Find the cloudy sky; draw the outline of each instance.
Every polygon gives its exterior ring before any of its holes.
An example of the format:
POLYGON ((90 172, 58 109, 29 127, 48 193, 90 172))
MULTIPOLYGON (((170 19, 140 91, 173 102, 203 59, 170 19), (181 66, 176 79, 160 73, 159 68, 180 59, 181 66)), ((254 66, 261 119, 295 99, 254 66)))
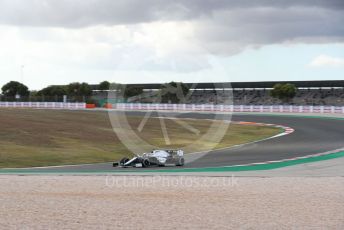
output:
POLYGON ((94 83, 105 80, 122 83, 137 83, 179 81, 190 82, 296 80, 327 80, 344 79, 344 0, 338 0, 143 0, 0 0, 0 86, 11 80, 22 81, 32 89, 37 89, 53 84, 65 84, 76 81, 94 83))

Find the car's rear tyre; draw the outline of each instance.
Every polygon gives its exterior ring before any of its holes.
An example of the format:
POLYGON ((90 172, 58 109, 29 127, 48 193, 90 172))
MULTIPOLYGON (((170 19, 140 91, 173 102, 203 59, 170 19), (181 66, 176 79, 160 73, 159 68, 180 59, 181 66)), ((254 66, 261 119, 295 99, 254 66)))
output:
POLYGON ((184 158, 181 158, 177 161, 179 162, 175 165, 178 166, 184 166, 185 162, 184 158))
POLYGON ((142 166, 145 167, 149 167, 150 165, 150 161, 148 159, 144 159, 142 162, 142 166))

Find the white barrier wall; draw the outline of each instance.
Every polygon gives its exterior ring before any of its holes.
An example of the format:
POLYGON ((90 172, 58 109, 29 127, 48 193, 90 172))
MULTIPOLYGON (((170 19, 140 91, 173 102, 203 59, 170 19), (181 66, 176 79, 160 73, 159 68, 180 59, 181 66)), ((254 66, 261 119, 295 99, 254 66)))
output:
POLYGON ((208 111, 231 112, 263 112, 286 113, 344 113, 344 106, 340 107, 336 106, 311 106, 273 105, 222 105, 200 104, 152 104, 130 103, 118 103, 113 105, 113 108, 125 110, 157 110, 192 111, 208 111))
POLYGON ((74 103, 54 102, 0 102, 0 107, 13 108, 40 108, 59 109, 85 109, 86 107, 86 103, 74 103))

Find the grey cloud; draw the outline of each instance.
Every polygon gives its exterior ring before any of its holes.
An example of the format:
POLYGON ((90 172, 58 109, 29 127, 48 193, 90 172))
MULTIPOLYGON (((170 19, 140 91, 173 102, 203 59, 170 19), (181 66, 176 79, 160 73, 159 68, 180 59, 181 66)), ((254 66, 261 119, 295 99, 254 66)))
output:
POLYGON ((211 52, 229 54, 239 52, 247 46, 258 47, 268 44, 273 44, 287 42, 319 43, 328 42, 343 42, 344 38, 344 27, 340 26, 344 23, 344 16, 343 11, 319 8, 292 7, 287 9, 277 8, 255 8, 226 11, 215 13, 211 20, 207 19, 197 21, 195 30, 198 35, 198 39, 201 44, 206 44, 207 49, 211 52))
POLYGON ((344 34, 344 0, 177 0, 173 1, 163 0, 0 0, 0 24, 5 24, 21 26, 52 27, 60 27, 75 28, 102 25, 136 24, 145 22, 160 21, 175 21, 184 20, 192 22, 195 27, 195 39, 204 49, 215 53, 234 54, 239 52, 247 46, 256 47, 264 45, 285 42, 343 42, 344 34))
POLYGON ((159 20, 182 20, 195 19, 204 16, 210 16, 218 10, 232 10, 246 8, 268 7, 277 8, 303 7, 318 8, 337 10, 344 10, 344 0, 186 0, 177 0, 173 1, 163 0, 65 0, 0 0, 0 23, 5 24, 36 26, 82 27, 100 24, 112 25, 119 24, 129 24, 159 20))

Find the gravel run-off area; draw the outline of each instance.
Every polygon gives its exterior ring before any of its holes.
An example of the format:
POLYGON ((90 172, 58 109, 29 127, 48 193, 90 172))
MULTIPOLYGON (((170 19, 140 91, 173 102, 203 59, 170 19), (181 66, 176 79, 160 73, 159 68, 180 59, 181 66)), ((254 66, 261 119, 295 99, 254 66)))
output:
POLYGON ((314 229, 344 229, 344 177, 211 177, 145 176, 141 177, 117 176, 50 176, 32 175, 28 176, 0 175, 0 229, 163 229, 314 229))

